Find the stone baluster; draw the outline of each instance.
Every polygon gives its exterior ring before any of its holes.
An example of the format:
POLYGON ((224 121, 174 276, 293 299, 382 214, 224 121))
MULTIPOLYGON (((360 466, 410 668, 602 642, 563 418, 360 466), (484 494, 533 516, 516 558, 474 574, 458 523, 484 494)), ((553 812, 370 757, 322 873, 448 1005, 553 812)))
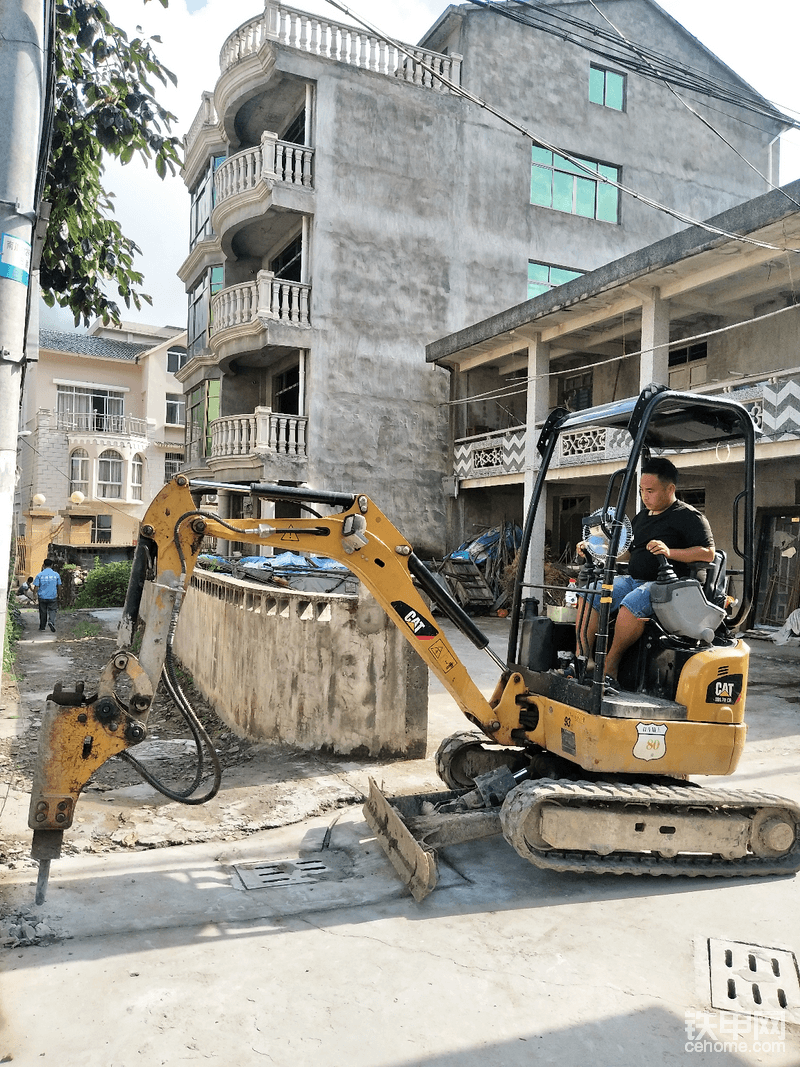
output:
POLYGON ((279 0, 265 0, 265 7, 263 21, 265 38, 274 40, 278 39, 280 30, 280 4, 279 0))
POLYGON ((278 142, 277 133, 270 131, 264 131, 261 136, 261 168, 260 177, 267 181, 275 180, 276 176, 276 146, 278 142))
POLYGON ((320 56, 327 56, 330 54, 331 42, 331 26, 325 21, 320 21, 319 26, 319 40, 318 47, 320 56))
POLYGON ((272 305, 272 290, 274 278, 274 272, 262 270, 258 272, 256 281, 257 291, 257 317, 262 320, 274 319, 275 316, 272 305))
POLYGON ((355 30, 349 32, 349 44, 346 61, 351 65, 358 66, 359 34, 355 30))
POLYGON ((309 302, 310 290, 307 285, 302 285, 299 289, 299 320, 303 325, 308 325, 310 321, 309 308, 309 302))
POLYGON ((462 54, 452 53, 449 57, 449 80, 455 84, 460 86, 461 78, 461 67, 463 60, 462 54))
POLYGON ((253 422, 254 429, 253 450, 256 453, 265 453, 270 451, 270 423, 272 411, 270 406, 258 406, 254 409, 253 422))

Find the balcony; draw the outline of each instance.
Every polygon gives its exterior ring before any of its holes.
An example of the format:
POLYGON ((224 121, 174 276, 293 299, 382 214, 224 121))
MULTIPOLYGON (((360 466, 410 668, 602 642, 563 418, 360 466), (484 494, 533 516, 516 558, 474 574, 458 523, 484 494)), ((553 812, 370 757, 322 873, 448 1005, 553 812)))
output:
MULTIPOLYGON (((740 403, 750 411, 753 420, 763 433, 762 442, 792 442, 792 450, 800 435, 800 371, 791 371, 789 376, 724 384, 716 383, 696 390, 703 393, 726 396, 740 403)), ((521 426, 456 440, 454 455, 454 475, 460 482, 509 477, 513 481, 521 481, 524 467, 527 427, 521 426)), ((591 464, 625 462, 630 452, 631 439, 627 431, 611 428, 597 427, 568 432, 560 436, 550 469, 579 467, 591 464)), ((538 469, 541 457, 536 452, 534 467, 538 469)))
POLYGON ((40 410, 37 414, 37 429, 57 430, 72 434, 95 437, 103 435, 130 438, 137 437, 147 442, 147 421, 124 415, 111 415, 92 412, 71 413, 40 410))
MULTIPOLYGON (((215 176, 215 206, 212 216, 212 228, 219 235, 224 253, 231 257, 233 240, 249 222, 262 216, 270 209, 285 213, 313 213, 313 148, 279 140, 274 132, 264 132, 259 146, 246 149, 227 159, 219 168, 215 176)), ((261 255, 266 249, 247 247, 246 254, 261 255)), ((274 243, 280 230, 280 225, 271 233, 270 240, 274 243)), ((295 220, 287 217, 284 228, 295 226, 295 220)), ((246 241, 249 236, 245 233, 241 238, 246 241)))
POLYGON ((212 441, 209 466, 220 478, 220 472, 225 472, 225 477, 235 478, 250 475, 269 480, 304 481, 306 473, 306 432, 308 420, 305 416, 277 413, 266 407, 258 407, 252 415, 246 414, 222 417, 213 421, 210 428, 212 441))
POLYGON ((220 53, 220 68, 223 75, 233 67, 254 57, 273 44, 279 44, 321 57, 400 79, 418 86, 442 92, 450 91, 436 74, 456 84, 460 83, 461 55, 446 55, 410 46, 401 48, 380 39, 360 27, 340 23, 283 5, 275 0, 266 0, 264 12, 240 26, 225 42, 220 53))
POLYGON ((506 430, 499 430, 455 441, 454 474, 460 480, 495 477, 522 473, 524 469, 526 429, 523 425, 506 430))
POLYGON ((276 278, 271 271, 259 271, 256 281, 238 284, 225 289, 215 295, 211 302, 211 315, 214 329, 209 343, 219 364, 223 366, 238 355, 271 346, 289 348, 308 347, 309 342, 303 333, 311 328, 309 311, 311 287, 307 284, 276 278))

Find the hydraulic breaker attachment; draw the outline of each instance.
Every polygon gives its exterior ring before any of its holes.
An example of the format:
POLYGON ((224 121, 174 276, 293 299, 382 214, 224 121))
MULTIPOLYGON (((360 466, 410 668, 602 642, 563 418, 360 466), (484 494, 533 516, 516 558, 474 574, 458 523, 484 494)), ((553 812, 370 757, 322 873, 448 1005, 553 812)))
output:
POLYGON ((60 857, 62 832, 72 825, 74 809, 81 791, 95 771, 108 759, 144 739, 146 735, 145 725, 125 711, 114 697, 109 695, 85 699, 81 683, 72 691, 66 691, 57 686, 46 702, 41 722, 36 763, 34 769, 28 824, 34 831, 32 856, 39 861, 40 869, 36 897, 37 905, 44 902, 51 859, 60 857))

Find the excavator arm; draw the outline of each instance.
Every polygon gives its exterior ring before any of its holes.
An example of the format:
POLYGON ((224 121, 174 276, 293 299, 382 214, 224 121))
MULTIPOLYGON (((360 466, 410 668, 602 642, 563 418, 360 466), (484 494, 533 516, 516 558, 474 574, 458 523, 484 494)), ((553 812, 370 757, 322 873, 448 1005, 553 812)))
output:
MULTIPOLYGON (((205 539, 216 538, 328 557, 346 565, 366 586, 404 636, 453 697, 464 714, 492 740, 512 745, 511 731, 519 721, 517 701, 525 691, 523 680, 488 649, 488 640, 418 558, 407 540, 368 497, 256 484, 243 491, 256 498, 281 499, 291 495, 308 509, 311 504, 340 507, 335 514, 293 519, 224 519, 199 507, 195 498, 211 487, 178 475, 159 492, 144 515, 118 641, 121 647, 104 670, 96 694, 86 695, 82 683, 69 693, 57 686, 48 699, 43 719, 29 813, 29 825, 34 831, 32 854, 41 863, 36 902, 44 900, 50 860, 60 855, 63 831, 71 825, 78 796, 94 772, 111 756, 124 755, 152 784, 157 784, 128 751, 147 737, 147 719, 162 671, 175 701, 181 702, 180 690, 170 670, 171 648, 182 604, 205 539), (434 619, 423 592, 480 648, 485 648, 501 669, 501 679, 492 700, 486 700, 434 619), (130 647, 138 620, 145 624, 141 647, 135 656, 130 647), (131 695, 122 699, 120 681, 124 674, 131 695), (142 595, 147 582, 151 587, 145 602, 142 595)), ((209 800, 218 787, 219 766, 212 790, 198 797, 199 775, 190 790, 166 795, 188 804, 209 800)), ((213 750, 199 723, 192 730, 213 750)))

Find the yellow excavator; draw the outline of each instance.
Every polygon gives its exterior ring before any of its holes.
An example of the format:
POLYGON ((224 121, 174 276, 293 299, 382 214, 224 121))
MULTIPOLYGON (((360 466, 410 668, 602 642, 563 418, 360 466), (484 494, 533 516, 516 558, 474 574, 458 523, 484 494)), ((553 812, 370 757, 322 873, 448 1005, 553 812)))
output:
POLYGON ((174 800, 197 805, 216 795, 222 774, 213 747, 180 686, 171 650, 182 602, 205 539, 214 537, 281 549, 289 536, 294 550, 341 561, 360 579, 449 692, 474 728, 444 739, 436 756, 437 771, 447 791, 387 799, 373 782, 363 813, 390 860, 418 901, 436 886, 436 848, 500 832, 519 854, 537 866, 561 871, 731 877, 790 873, 800 868, 800 807, 775 795, 698 787, 689 776, 733 774, 743 750, 749 649, 737 632, 750 612, 754 577, 755 426, 748 410, 731 399, 677 392, 654 384, 633 398, 573 413, 559 408, 550 413, 538 440, 540 464, 523 530, 505 660, 490 649, 488 639, 425 565, 389 518, 366 496, 258 483, 222 487, 257 499, 292 500, 310 515, 293 520, 225 519, 198 506, 202 496, 222 488, 218 483, 177 476, 156 496, 143 518, 116 653, 102 673, 95 693, 54 687, 43 716, 29 815, 39 873, 36 902, 44 901, 51 859, 58 856, 81 790, 101 763, 115 755, 133 764, 148 781, 174 800), (563 433, 601 428, 630 444, 628 463, 610 477, 603 506, 585 521, 587 553, 578 588, 610 587, 631 529, 625 510, 637 500, 639 461, 660 450, 703 449, 733 443, 744 446, 744 484, 732 503, 733 549, 741 559, 734 615, 726 588, 730 572, 722 552, 696 576, 680 579, 666 569, 651 588, 655 616, 622 662, 618 692, 607 688, 604 663, 613 627, 608 597, 602 597, 593 661, 585 657, 573 626, 539 614, 524 578, 547 473, 563 433), (134 749, 147 735, 147 715, 162 671, 168 691, 188 722, 200 756, 194 781, 184 791, 167 788, 136 759, 134 749), (496 662, 500 677, 489 700, 480 692, 435 619, 443 614, 496 662), (137 622, 145 624, 139 653, 130 651, 137 622), (211 782, 205 785, 204 750, 211 761, 211 782))

